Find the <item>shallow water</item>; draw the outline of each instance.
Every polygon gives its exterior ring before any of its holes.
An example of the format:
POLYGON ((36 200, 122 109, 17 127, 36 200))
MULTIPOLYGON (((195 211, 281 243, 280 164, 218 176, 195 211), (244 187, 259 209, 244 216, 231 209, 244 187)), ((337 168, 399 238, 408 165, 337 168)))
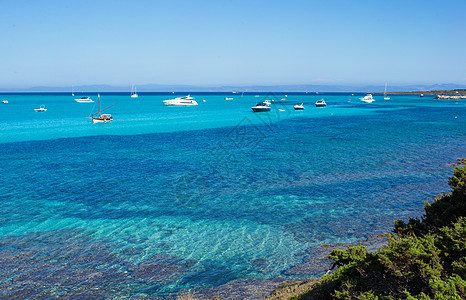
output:
MULTIPOLYGON (((431 201, 439 192, 448 192, 447 180, 453 167, 448 165, 466 154, 466 102, 398 95, 385 102, 380 95, 373 104, 365 104, 349 94, 313 95, 285 95, 238 96, 232 101, 224 101, 225 95, 205 94, 194 95, 200 105, 196 107, 164 107, 161 101, 173 96, 154 94, 132 99, 127 95, 102 94, 102 107, 118 104, 107 111, 114 115, 114 123, 94 124, 85 118, 98 108, 92 104, 75 103, 70 95, 44 94, 0 95, 10 103, 0 106, 0 166, 0 279, 3 296, 18 295, 22 298, 90 296, 97 297, 164 297, 187 289, 198 290, 210 295, 222 289, 233 291, 251 284, 261 287, 260 293, 268 293, 279 281, 320 275, 326 270, 317 268, 302 269, 309 263, 311 250, 326 244, 355 242, 392 230, 393 220, 421 216, 424 201, 431 201), (263 98, 275 100, 270 113, 252 113, 250 107, 263 98), (315 108, 312 104, 323 96, 328 104, 327 108, 315 108), (299 101, 305 104, 305 111, 294 111, 291 106, 299 101), (36 113, 32 110, 42 104, 49 110, 44 113, 36 113)), ((256 297, 246 292, 240 297, 256 297)))

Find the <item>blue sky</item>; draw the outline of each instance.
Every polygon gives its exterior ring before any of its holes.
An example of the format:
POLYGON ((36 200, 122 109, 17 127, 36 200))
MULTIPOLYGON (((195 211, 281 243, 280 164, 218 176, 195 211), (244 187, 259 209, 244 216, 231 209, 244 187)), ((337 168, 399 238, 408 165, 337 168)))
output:
POLYGON ((253 1, 188 1, 182 0, 166 1, 98 1, 46 1, 0 0, 0 87, 61 86, 92 84, 103 84, 126 86, 137 84, 241 85, 316 84, 342 85, 347 84, 414 84, 453 83, 466 84, 466 1, 395 0, 391 1, 312 1, 253 1))

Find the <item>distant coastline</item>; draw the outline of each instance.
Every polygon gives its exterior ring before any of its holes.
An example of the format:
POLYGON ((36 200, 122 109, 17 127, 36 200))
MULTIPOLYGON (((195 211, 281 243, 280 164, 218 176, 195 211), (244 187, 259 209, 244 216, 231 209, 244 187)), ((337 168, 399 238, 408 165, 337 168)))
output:
MULTIPOLYGON (((385 85, 323 85, 306 84, 290 85, 248 85, 204 86, 184 85, 144 84, 137 84, 138 92, 145 93, 179 93, 183 92, 194 93, 202 93, 206 92, 213 93, 267 93, 271 92, 280 93, 364 93, 382 94, 385 88, 385 85)), ((98 84, 94 85, 54 86, 40 86, 19 88, 7 87, 0 87, 0 93, 73 93, 80 93, 101 92, 130 93, 132 86, 115 86, 103 84, 98 84)), ((432 94, 446 93, 449 91, 461 91, 466 94, 465 84, 433 84, 431 85, 393 85, 389 86, 388 93, 393 94, 423 94, 427 95, 432 94)))
MULTIPOLYGON (((387 94, 393 95, 397 94, 414 95, 428 95, 459 96, 465 96, 466 94, 466 89, 455 89, 451 90, 436 90, 424 91, 394 92, 388 92, 387 94)), ((382 92, 373 92, 373 94, 385 94, 382 92)), ((445 97, 445 99, 449 99, 452 97, 445 97)))

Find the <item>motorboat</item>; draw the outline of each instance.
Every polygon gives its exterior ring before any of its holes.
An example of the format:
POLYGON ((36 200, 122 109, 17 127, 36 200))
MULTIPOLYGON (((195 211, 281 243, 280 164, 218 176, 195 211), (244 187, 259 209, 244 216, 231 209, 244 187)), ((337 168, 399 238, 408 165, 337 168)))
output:
POLYGON ((225 100, 234 100, 234 98, 232 97, 226 97, 225 100))
POLYGON ((76 102, 81 103, 93 103, 94 101, 88 97, 83 97, 81 98, 75 99, 76 102))
POLYGON ((367 103, 371 103, 375 101, 375 99, 373 99, 372 94, 367 94, 362 98, 360 98, 360 100, 367 103))
POLYGON ((326 107, 327 104, 326 103, 324 100, 325 99, 321 99, 315 102, 315 104, 316 107, 326 107))
POLYGON ((271 105, 271 100, 264 100, 263 102, 269 105, 271 105))
POLYGON ((6 104, 10 103, 6 100, 2 100, 2 103, 6 104))
POLYGON ((199 104, 194 100, 194 98, 189 95, 188 96, 182 97, 178 97, 173 99, 163 100, 163 103, 167 106, 195 106, 199 104))
POLYGON ((269 104, 265 102, 259 102, 253 107, 252 108, 253 112, 267 112, 271 110, 270 104, 269 104))
POLYGON ((295 105, 294 106, 294 110, 304 110, 304 106, 303 103, 299 103, 295 105))
POLYGON ((47 110, 44 105, 41 105, 40 108, 37 108, 33 110, 36 112, 43 112, 47 111, 47 110))

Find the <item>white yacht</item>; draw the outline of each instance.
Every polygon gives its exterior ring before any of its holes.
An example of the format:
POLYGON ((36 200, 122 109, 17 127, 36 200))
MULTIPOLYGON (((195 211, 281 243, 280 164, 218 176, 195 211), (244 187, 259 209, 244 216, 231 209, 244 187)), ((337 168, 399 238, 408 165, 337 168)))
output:
POLYGON ((199 104, 194 100, 194 98, 189 95, 188 96, 182 97, 178 97, 173 99, 163 100, 163 103, 167 106, 194 106, 199 104))
POLYGON ((47 110, 44 105, 41 105, 40 108, 37 108, 33 110, 36 112, 43 112, 47 111, 47 110))
POLYGON ((131 91, 131 96, 129 97, 134 98, 138 98, 138 95, 136 90, 136 86, 133 85, 131 91))
POLYGON ((362 98, 360 98, 360 100, 367 103, 371 103, 375 101, 375 99, 373 99, 372 94, 367 94, 362 98))
POLYGON ((267 112, 271 110, 270 104, 269 104, 264 101, 265 102, 261 102, 257 103, 254 107, 252 107, 253 112, 267 112))
POLYGON ((6 100, 2 100, 3 105, 4 104, 8 104, 8 101, 6 100))
POLYGON ((385 83, 384 98, 384 100, 390 100, 390 98, 387 94, 387 83, 385 83))
POLYGON ((324 99, 321 99, 317 101, 316 100, 315 105, 317 107, 326 107, 326 101, 325 103, 324 99))
POLYGON ((94 102, 93 100, 88 97, 84 97, 76 99, 75 100, 76 102, 81 103, 90 103, 94 102))
POLYGON ((299 103, 295 105, 294 106, 294 110, 304 110, 304 106, 303 103, 299 103))

